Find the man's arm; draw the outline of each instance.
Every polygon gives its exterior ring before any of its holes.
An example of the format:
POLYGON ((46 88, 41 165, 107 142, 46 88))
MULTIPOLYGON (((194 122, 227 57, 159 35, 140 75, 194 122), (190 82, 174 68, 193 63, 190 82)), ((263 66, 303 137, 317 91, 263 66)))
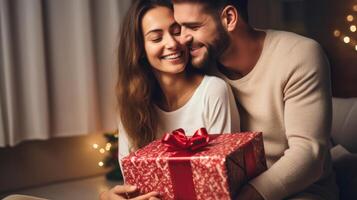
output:
POLYGON ((265 172, 251 181, 250 184, 266 199, 281 199, 301 191, 320 179, 324 172, 326 164, 328 164, 329 142, 332 114, 329 69, 327 60, 319 45, 315 42, 308 40, 298 44, 292 52, 291 56, 299 56, 300 60, 286 76, 286 82, 283 89, 284 99, 284 122, 288 144, 288 149, 286 149, 282 157, 265 172))

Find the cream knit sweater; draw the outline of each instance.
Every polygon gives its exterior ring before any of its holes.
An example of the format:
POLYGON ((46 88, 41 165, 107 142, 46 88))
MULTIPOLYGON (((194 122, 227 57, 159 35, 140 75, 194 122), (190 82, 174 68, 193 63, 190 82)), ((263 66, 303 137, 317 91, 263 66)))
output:
POLYGON ((334 179, 329 152, 329 141, 332 115, 329 66, 328 62, 319 45, 313 40, 291 33, 279 31, 268 30, 262 54, 253 70, 241 79, 235 80, 230 80, 218 71, 214 72, 231 84, 238 104, 241 117, 241 130, 258 131, 263 131, 264 141, 268 170, 250 182, 265 199, 276 200, 295 196, 304 197, 311 194, 326 199, 337 199, 337 189, 334 179))

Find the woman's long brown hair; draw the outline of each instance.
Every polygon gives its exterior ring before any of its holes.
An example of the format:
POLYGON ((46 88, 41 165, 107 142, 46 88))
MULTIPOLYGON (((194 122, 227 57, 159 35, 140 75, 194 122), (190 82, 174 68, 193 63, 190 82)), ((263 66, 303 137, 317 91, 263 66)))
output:
POLYGON ((154 104, 161 93, 160 88, 152 71, 151 67, 146 58, 142 28, 142 18, 147 11, 158 6, 164 6, 172 9, 170 1, 165 0, 135 0, 127 13, 122 24, 118 52, 118 61, 119 73, 117 85, 117 96, 120 120, 125 130, 134 149, 142 147, 155 139, 158 121, 157 113, 154 104))

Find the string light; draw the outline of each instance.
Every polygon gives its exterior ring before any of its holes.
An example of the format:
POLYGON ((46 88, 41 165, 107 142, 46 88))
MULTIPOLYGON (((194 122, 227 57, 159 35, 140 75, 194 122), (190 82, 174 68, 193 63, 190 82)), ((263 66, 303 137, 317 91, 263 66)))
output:
MULTIPOLYGON (((333 32, 333 36, 337 38, 343 42, 344 43, 349 45, 357 51, 357 40, 354 39, 353 34, 357 32, 357 26, 356 24, 352 24, 351 22, 356 21, 355 17, 353 13, 351 15, 351 13, 346 16, 346 20, 350 23, 349 26, 349 28, 350 34, 344 32, 337 29, 336 28, 333 32), (352 36, 351 34, 352 32, 352 36)), ((357 12, 357 4, 355 4, 352 6, 352 10, 355 12, 357 12)))
POLYGON ((349 15, 346 17, 347 21, 352 22, 354 19, 353 15, 349 15))
POLYGON ((110 151, 111 147, 111 143, 107 143, 105 149, 107 150, 105 151, 110 151))
MULTIPOLYGON (((99 151, 99 153, 103 154, 107 151, 109 151, 112 145, 112 144, 108 142, 109 143, 106 143, 105 149, 100 147, 98 144, 94 143, 92 146, 93 148, 99 151)), ((104 162, 103 161, 99 161, 101 162, 98 162, 98 166, 102 167, 104 166, 104 162)))
MULTIPOLYGON (((98 144, 99 143, 94 143, 90 146, 97 152, 101 154, 105 154, 112 151, 114 152, 117 151, 118 132, 114 132, 112 133, 106 133, 105 136, 106 137, 108 141, 103 146, 98 144)), ((105 158, 105 161, 101 161, 96 164, 101 167, 105 166, 106 167, 112 165, 110 160, 108 163, 107 159, 109 158, 105 158)), ((114 159, 116 158, 112 158, 114 154, 111 153, 107 156, 105 157, 110 157, 109 159, 114 159)))
POLYGON ((343 40, 346 44, 350 42, 350 38, 347 36, 346 35, 343 39, 343 40))
POLYGON ((116 131, 108 132, 104 132, 103 135, 105 137, 106 141, 105 143, 92 143, 91 146, 101 159, 96 161, 96 164, 98 168, 110 168, 110 171, 107 172, 106 177, 110 180, 122 180, 119 163, 118 160, 118 134, 119 134, 118 130, 114 130, 116 131))
POLYGON ((339 30, 335 30, 334 32, 334 36, 337 37, 338 37, 342 34, 341 33, 339 30))
POLYGON ((353 10, 357 12, 357 4, 353 6, 353 10))

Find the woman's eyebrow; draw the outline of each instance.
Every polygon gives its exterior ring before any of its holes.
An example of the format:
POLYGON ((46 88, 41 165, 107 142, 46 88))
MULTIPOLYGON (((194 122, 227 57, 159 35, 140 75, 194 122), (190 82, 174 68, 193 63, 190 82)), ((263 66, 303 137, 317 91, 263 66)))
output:
POLYGON ((162 32, 162 30, 160 29, 152 29, 154 30, 150 30, 144 35, 146 36, 151 33, 156 32, 154 33, 162 32))

